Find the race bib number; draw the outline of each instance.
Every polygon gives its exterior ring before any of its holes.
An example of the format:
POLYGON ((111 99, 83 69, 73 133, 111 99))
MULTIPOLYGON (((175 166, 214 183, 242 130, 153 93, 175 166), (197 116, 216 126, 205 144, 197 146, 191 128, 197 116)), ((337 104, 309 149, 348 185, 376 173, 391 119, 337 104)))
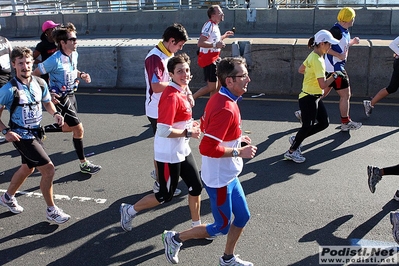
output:
POLYGON ((26 106, 22 107, 22 117, 25 127, 30 127, 39 125, 42 118, 42 111, 38 104, 36 105, 26 106))

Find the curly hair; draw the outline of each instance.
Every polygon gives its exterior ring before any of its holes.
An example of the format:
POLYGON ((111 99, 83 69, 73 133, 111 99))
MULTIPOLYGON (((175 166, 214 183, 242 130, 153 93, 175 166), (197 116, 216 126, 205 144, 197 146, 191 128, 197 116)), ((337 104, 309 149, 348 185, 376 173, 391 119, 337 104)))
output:
POLYGON ((76 34, 76 27, 70 22, 66 23, 68 24, 61 24, 55 28, 54 29, 52 33, 52 36, 59 49, 61 49, 61 45, 60 42, 62 41, 66 42, 68 39, 68 33, 75 32, 76 34))

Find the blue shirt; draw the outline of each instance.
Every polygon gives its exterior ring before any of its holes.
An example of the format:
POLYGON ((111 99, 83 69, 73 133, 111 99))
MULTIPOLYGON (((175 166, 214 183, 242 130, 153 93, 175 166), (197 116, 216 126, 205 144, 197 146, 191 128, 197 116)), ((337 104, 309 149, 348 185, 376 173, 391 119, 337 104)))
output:
MULTIPOLYGON (((331 46, 331 49, 341 54, 342 54, 348 51, 349 47, 349 43, 351 39, 350 33, 349 33, 348 29, 343 28, 339 23, 335 23, 335 24, 331 30, 333 36, 340 41, 338 44, 334 45, 331 46), (341 36, 336 36, 339 35, 341 36)), ((346 60, 341 60, 329 54, 326 54, 325 60, 326 66, 326 71, 330 73, 334 72, 335 71, 344 71, 345 69, 346 60)))
MULTIPOLYGON (((17 88, 19 96, 19 104, 24 106, 17 105, 11 116, 11 121, 22 128, 16 128, 11 130, 20 135, 22 139, 33 139, 36 137, 28 130, 23 128, 39 128, 42 117, 42 106, 41 102, 45 103, 50 102, 51 98, 47 85, 43 80, 45 90, 42 90, 38 82, 33 78, 28 86, 20 82, 18 78, 14 78, 17 83, 17 88), (38 102, 38 104, 30 105, 27 104, 38 102)), ((14 98, 14 93, 12 84, 9 82, 0 88, 0 106, 5 105, 6 109, 10 111, 14 98)))
POLYGON ((58 50, 46 60, 38 65, 39 71, 43 74, 49 73, 49 85, 51 92, 55 92, 64 96, 69 93, 73 93, 77 88, 78 84, 77 77, 77 67, 78 53, 74 50, 70 56, 68 56, 59 50, 58 50))

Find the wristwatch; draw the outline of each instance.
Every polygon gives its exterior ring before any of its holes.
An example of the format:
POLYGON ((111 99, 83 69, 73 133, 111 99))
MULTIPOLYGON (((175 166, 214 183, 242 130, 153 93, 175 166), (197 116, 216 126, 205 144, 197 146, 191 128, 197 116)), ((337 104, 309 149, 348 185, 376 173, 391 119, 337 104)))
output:
POLYGON ((237 149, 235 148, 234 147, 232 153, 233 157, 236 157, 234 158, 238 157, 239 153, 237 149))
POLYGON ((192 135, 192 131, 187 129, 184 131, 186 131, 185 136, 186 134, 186 138, 190 138, 192 135))
POLYGON ((2 130, 2 134, 5 135, 7 134, 10 129, 11 128, 6 128, 2 130))

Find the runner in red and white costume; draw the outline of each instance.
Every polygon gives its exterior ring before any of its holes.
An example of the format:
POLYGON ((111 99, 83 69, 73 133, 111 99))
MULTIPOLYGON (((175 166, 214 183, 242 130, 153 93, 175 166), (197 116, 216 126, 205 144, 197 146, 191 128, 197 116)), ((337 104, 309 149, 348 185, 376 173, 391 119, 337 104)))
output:
MULTIPOLYGON (((242 260, 234 253, 238 240, 250 218, 250 213, 244 192, 238 177, 242 170, 243 164, 242 158, 253 158, 257 150, 256 146, 251 145, 251 139, 247 136, 241 136, 241 118, 237 102, 247 90, 247 86, 250 81, 244 58, 234 58, 230 57, 222 59, 218 65, 217 74, 222 86, 219 92, 210 98, 206 106, 204 114, 201 119, 201 129, 205 133, 199 147, 202 157, 201 177, 207 192, 209 196, 214 222, 197 226, 181 232, 169 231, 164 231, 162 237, 164 244, 166 257, 169 262, 175 264, 179 262, 178 254, 184 242, 190 239, 206 238, 228 234, 223 256, 219 258, 219 265, 233 265, 254 266, 251 262, 242 260), (240 145, 243 141, 247 145, 240 145)), ((205 257, 204 264, 208 265, 213 264, 205 257)))
POLYGON ((138 212, 155 207, 161 204, 171 201, 180 177, 186 183, 188 190, 188 203, 192 220, 192 226, 196 226, 201 224, 200 215, 200 204, 202 188, 202 184, 199 176, 199 172, 188 142, 190 138, 195 138, 199 139, 201 133, 199 123, 192 120, 192 112, 191 105, 188 100, 188 84, 191 79, 191 74, 189 65, 190 61, 186 54, 181 54, 171 58, 168 62, 167 69, 172 79, 169 84, 164 90, 159 102, 159 108, 157 128, 154 144, 155 159, 157 164, 159 177, 159 191, 145 196, 133 205, 122 203, 120 208, 121 220, 121 227, 126 231, 132 231, 132 221, 138 212))
POLYGON ((204 69, 204 78, 207 83, 207 85, 201 88, 196 92, 194 94, 194 100, 208 93, 212 95, 221 87, 217 85, 216 68, 216 63, 219 58, 220 52, 226 45, 223 41, 226 38, 234 35, 234 31, 228 31, 223 35, 221 35, 218 24, 222 21, 224 21, 224 13, 219 5, 212 5, 207 12, 209 19, 203 26, 201 31, 201 35, 198 41, 199 52, 198 57, 198 65, 204 69))

